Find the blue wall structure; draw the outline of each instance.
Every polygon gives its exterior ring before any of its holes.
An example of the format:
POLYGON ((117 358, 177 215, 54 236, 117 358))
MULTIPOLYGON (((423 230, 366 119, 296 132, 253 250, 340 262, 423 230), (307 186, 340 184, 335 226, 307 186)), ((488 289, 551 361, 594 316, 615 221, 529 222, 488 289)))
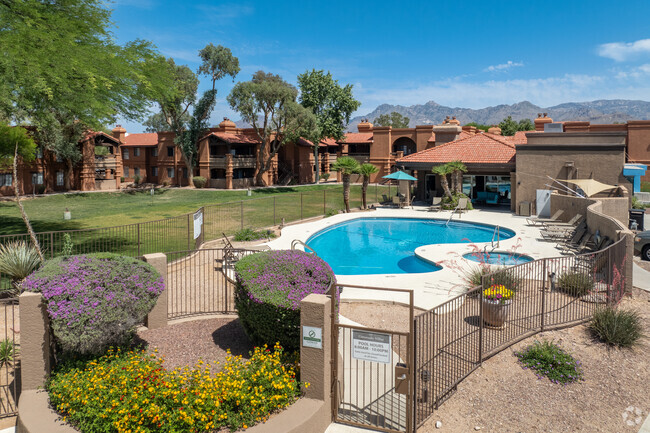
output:
POLYGON ((624 166, 624 175, 632 182, 633 186, 633 193, 641 192, 641 177, 645 175, 647 170, 647 166, 642 164, 638 164, 626 163, 624 166))

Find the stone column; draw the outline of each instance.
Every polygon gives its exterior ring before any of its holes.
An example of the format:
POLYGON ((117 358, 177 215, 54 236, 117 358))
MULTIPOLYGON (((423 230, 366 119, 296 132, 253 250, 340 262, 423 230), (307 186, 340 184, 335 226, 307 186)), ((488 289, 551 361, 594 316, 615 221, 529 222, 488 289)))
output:
POLYGON ((150 313, 146 316, 146 326, 150 329, 156 329, 166 327, 168 319, 168 299, 167 276, 167 259, 165 254, 161 253, 144 255, 144 261, 154 267, 162 276, 165 288, 158 298, 156 304, 150 313))
POLYGON ((22 392, 42 388, 51 371, 51 364, 49 319, 44 300, 40 293, 23 292, 19 299, 20 314, 19 318, 21 339, 20 343, 21 373, 22 392))
POLYGON ((332 355, 331 350, 332 339, 330 310, 332 302, 328 296, 320 294, 310 294, 302 300, 300 305, 301 311, 300 355, 301 363, 301 380, 311 385, 305 390, 305 397, 323 401, 330 402, 331 368, 330 360, 332 355), (322 329, 322 348, 308 347, 303 346, 303 331, 305 326, 322 329))
POLYGON ((228 153, 229 154, 226 154, 225 166, 226 184, 225 188, 228 189, 233 189, 233 158, 232 154, 228 153))

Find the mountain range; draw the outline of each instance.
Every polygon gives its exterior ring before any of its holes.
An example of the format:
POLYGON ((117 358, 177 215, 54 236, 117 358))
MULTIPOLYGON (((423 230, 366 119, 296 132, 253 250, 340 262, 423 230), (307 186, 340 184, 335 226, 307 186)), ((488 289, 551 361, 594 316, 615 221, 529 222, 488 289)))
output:
POLYGON ((630 120, 645 120, 650 119, 650 102, 635 100, 618 100, 599 100, 587 102, 569 102, 545 108, 535 105, 528 101, 524 101, 509 105, 505 104, 477 109, 444 106, 432 101, 422 104, 408 106, 385 104, 380 105, 373 111, 365 115, 352 118, 347 128, 348 131, 357 131, 356 125, 363 119, 368 118, 371 122, 381 114, 388 114, 394 111, 410 118, 409 127, 427 124, 440 124, 446 116, 456 116, 462 125, 473 122, 486 125, 497 124, 509 115, 515 120, 536 118, 538 113, 546 113, 555 121, 589 121, 593 123, 621 123, 630 120))

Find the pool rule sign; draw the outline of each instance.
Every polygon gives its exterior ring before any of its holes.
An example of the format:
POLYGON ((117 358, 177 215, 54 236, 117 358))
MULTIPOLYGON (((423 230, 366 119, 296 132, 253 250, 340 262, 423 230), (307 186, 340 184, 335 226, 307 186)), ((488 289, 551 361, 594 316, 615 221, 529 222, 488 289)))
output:
POLYGON ((391 334, 380 333, 356 330, 352 330, 352 357, 359 360, 390 364, 392 351, 391 344, 391 334))

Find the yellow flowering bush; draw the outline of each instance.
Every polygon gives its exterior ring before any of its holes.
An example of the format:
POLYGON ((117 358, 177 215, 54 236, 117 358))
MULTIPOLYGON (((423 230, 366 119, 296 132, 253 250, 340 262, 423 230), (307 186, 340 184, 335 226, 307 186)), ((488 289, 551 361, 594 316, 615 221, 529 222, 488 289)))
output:
POLYGON ((503 285, 493 285, 483 291, 483 296, 484 298, 492 301, 496 301, 500 303, 504 303, 504 301, 510 300, 514 295, 514 291, 508 289, 503 285))
POLYGON ((265 421, 270 413, 289 406, 300 394, 300 385, 293 371, 281 364, 282 348, 277 344, 272 352, 265 347, 255 349, 248 361, 238 356, 228 355, 222 369, 215 373, 210 371, 210 365, 200 361, 196 366, 169 371, 164 368, 162 360, 141 350, 123 351, 119 349, 110 349, 107 354, 96 360, 66 364, 53 375, 47 385, 51 404, 63 419, 83 432, 179 432, 213 432, 225 427, 232 431, 265 421))

